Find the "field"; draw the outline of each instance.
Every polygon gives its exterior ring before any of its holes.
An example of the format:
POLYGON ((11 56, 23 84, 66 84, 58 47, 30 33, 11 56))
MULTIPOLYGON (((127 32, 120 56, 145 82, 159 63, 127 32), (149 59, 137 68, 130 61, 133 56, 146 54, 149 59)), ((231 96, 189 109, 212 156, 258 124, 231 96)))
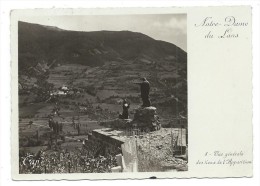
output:
MULTIPOLYGON (((178 75, 166 71, 153 74, 142 71, 133 73, 130 65, 122 61, 120 71, 115 61, 111 64, 106 64, 99 68, 92 68, 80 65, 70 64, 57 65, 48 70, 48 75, 44 78, 47 84, 51 85, 51 91, 46 91, 45 95, 40 94, 42 97, 39 102, 39 96, 33 88, 22 92, 19 97, 19 142, 21 163, 24 157, 29 154, 35 159, 36 154, 40 152, 45 152, 41 157, 45 159, 52 157, 56 158, 58 162, 57 167, 50 167, 42 168, 43 163, 37 168, 27 167, 21 166, 21 172, 25 173, 50 172, 70 172, 87 171, 86 165, 78 162, 74 162, 74 169, 69 167, 72 165, 65 165, 58 157, 66 151, 76 157, 82 155, 83 143, 88 140, 88 136, 92 130, 102 128, 100 122, 117 119, 122 110, 122 99, 127 98, 131 104, 129 111, 129 117, 133 119, 134 109, 139 107, 141 100, 138 86, 132 83, 142 74, 147 75, 151 80, 151 98, 152 104, 156 106, 160 118, 161 124, 166 126, 170 124, 175 115, 170 113, 175 113, 178 108, 178 103, 174 102, 172 95, 168 95, 159 88, 161 86, 165 87, 166 79, 171 79, 178 78, 178 75), (69 87, 66 95, 47 96, 48 92, 52 92, 59 89, 64 86, 69 87), (62 129, 55 133, 55 129, 50 127, 50 117, 56 122, 60 124, 62 129)), ((156 164, 147 166, 141 165, 140 171, 151 171, 156 164)), ((153 162, 160 161, 157 156, 152 156, 148 159, 154 158, 153 162)), ((136 68, 143 69, 144 65, 136 64, 136 68)), ((34 85, 37 81, 33 80, 30 87, 40 87, 34 85)), ((98 171, 92 167, 90 172, 98 171)), ((99 155, 92 158, 99 160, 99 155)), ((110 172, 111 166, 105 170, 110 172)), ((110 154, 101 154, 110 157, 110 154)), ((140 159, 147 158, 140 156, 140 159)))

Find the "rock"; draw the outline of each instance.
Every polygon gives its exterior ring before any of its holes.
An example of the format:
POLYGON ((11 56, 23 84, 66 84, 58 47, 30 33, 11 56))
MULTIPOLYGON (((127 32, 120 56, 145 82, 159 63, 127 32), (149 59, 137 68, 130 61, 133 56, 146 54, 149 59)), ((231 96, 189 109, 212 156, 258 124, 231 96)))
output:
POLYGON ((135 112, 133 121, 131 122, 131 126, 134 127, 149 130, 147 131, 151 131, 160 130, 161 126, 160 122, 159 121, 159 117, 156 112, 156 108, 151 106, 149 107, 141 107, 136 109, 135 112))
POLYGON ((176 170, 179 171, 187 171, 188 170, 188 166, 185 164, 181 165, 176 166, 176 170))

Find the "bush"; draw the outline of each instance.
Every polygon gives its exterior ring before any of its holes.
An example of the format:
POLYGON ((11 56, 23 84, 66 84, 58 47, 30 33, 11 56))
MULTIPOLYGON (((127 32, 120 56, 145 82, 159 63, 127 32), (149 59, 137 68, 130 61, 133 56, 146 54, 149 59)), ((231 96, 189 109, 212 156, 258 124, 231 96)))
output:
POLYGON ((111 172, 111 168, 117 166, 115 155, 118 152, 112 149, 105 148, 103 145, 95 143, 88 143, 81 148, 76 149, 71 151, 66 150, 58 151, 39 151, 36 155, 29 153, 20 153, 19 158, 19 174, 30 174, 53 173, 106 173, 111 172))

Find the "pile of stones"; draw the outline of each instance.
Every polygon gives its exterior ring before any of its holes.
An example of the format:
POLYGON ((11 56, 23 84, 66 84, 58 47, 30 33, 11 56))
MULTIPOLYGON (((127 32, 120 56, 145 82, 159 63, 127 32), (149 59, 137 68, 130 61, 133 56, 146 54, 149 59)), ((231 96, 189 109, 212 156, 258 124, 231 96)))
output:
POLYGON ((115 129, 125 129, 129 127, 131 122, 133 121, 130 119, 115 119, 113 120, 100 122, 100 124, 101 126, 115 129))
POLYGON ((127 129, 131 128, 140 129, 143 131, 154 131, 159 130, 161 129, 161 125, 159 119, 159 117, 156 112, 156 108, 151 106, 149 107, 140 107, 136 109, 135 110, 134 119, 118 119, 107 121, 101 122, 100 125, 104 127, 107 127, 117 129, 127 129))
POLYGON ((135 112, 133 121, 130 123, 131 127, 136 128, 145 129, 143 130, 147 129, 151 131, 160 130, 161 126, 161 125, 159 121, 159 117, 156 112, 156 108, 151 106, 149 107, 141 107, 136 109, 135 112))

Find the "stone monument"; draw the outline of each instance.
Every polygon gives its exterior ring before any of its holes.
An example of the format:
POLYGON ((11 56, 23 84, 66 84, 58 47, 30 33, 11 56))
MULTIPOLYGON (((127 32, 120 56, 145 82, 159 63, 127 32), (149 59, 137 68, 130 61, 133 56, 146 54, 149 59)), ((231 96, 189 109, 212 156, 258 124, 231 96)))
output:
POLYGON ((159 121, 159 116, 157 115, 156 108, 152 106, 148 107, 141 107, 136 109, 135 112, 133 121, 130 123, 131 127, 136 128, 143 130, 153 131, 158 130, 160 130, 161 126, 160 122, 159 121))
POLYGON ((123 113, 119 115, 119 118, 114 120, 102 122, 99 124, 105 127, 108 127, 116 129, 125 129, 130 128, 139 129, 145 131, 151 131, 160 130, 161 126, 160 122, 159 121, 159 116, 157 115, 156 108, 152 106, 149 98, 150 84, 147 80, 146 78, 142 78, 142 82, 140 83, 136 83, 134 84, 139 84, 141 89, 141 97, 143 102, 142 106, 136 109, 135 110, 134 118, 133 120, 129 119, 128 114, 129 105, 130 105, 126 100, 126 98, 123 102, 123 113))

